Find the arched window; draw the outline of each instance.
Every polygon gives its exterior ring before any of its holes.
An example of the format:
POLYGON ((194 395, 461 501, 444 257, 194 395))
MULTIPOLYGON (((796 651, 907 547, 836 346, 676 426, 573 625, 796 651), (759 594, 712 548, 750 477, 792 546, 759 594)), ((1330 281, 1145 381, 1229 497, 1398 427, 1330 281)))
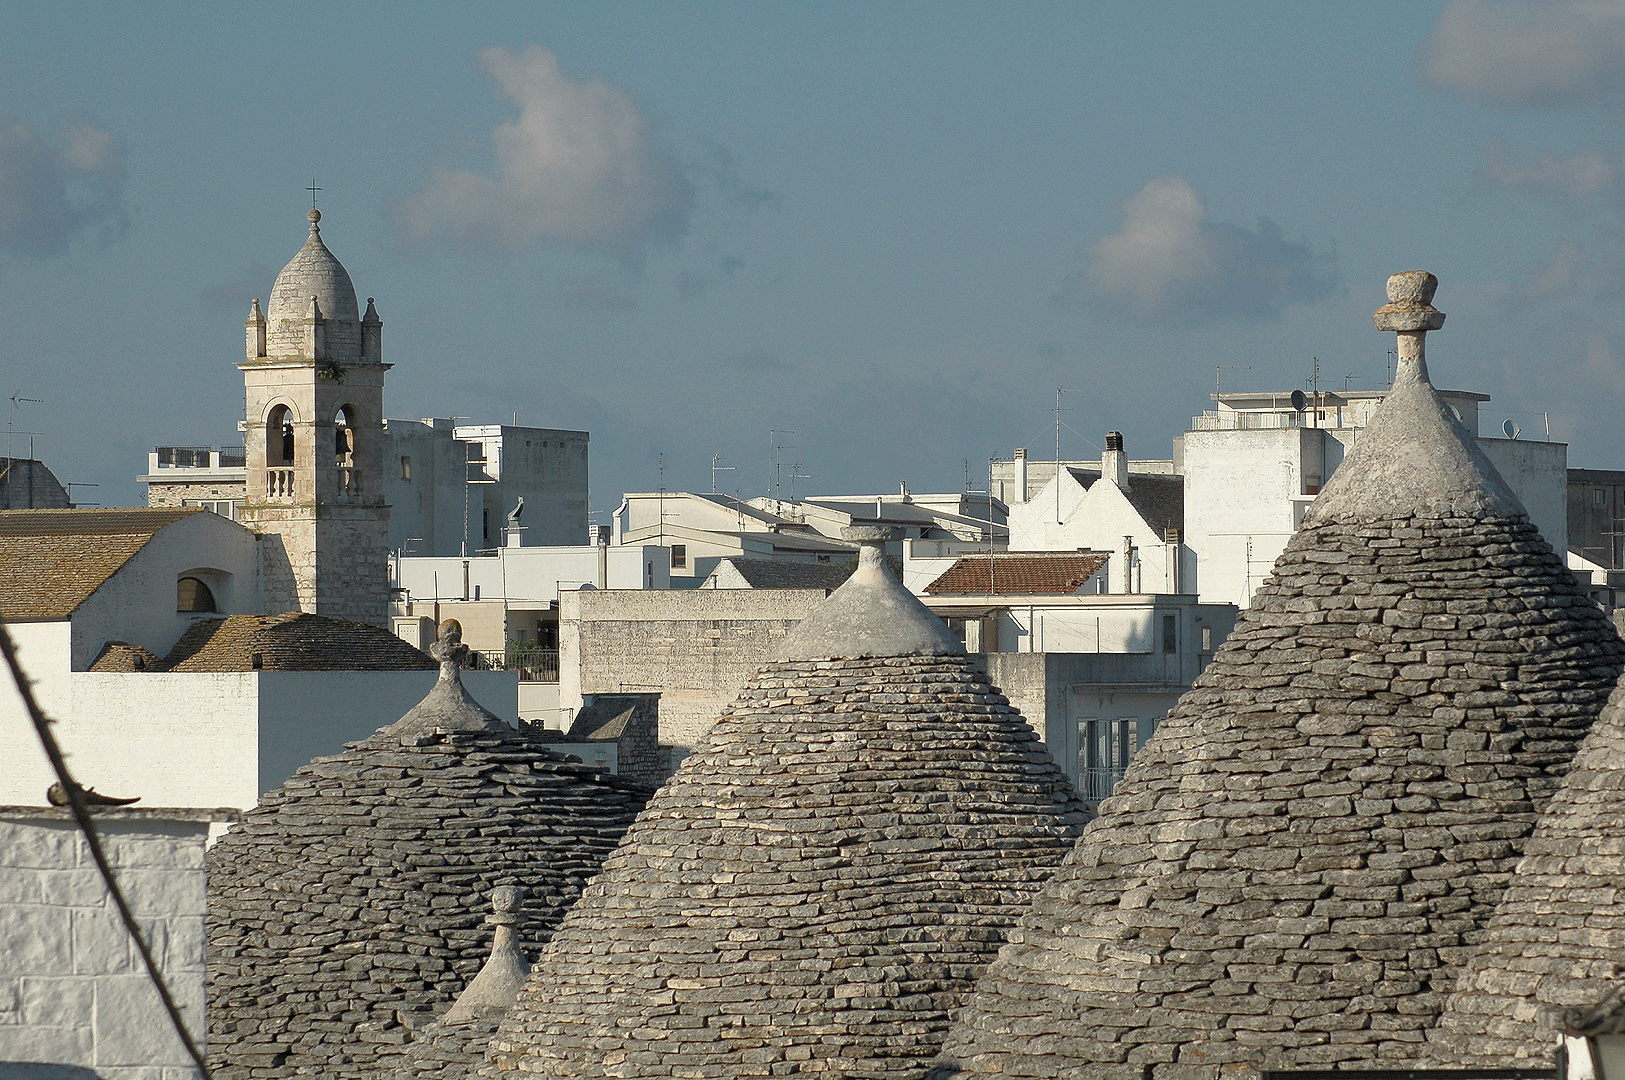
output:
POLYGON ((178 578, 177 589, 177 613, 213 613, 218 611, 213 593, 203 581, 196 577, 185 576, 178 578))
POLYGON ((355 416, 353 407, 347 404, 339 409, 334 419, 335 466, 348 467, 352 465, 355 448, 355 416))
POLYGON ((276 405, 268 415, 266 425, 266 452, 265 459, 267 467, 290 466, 294 463, 295 447, 294 429, 292 424, 290 411, 286 405, 276 405))

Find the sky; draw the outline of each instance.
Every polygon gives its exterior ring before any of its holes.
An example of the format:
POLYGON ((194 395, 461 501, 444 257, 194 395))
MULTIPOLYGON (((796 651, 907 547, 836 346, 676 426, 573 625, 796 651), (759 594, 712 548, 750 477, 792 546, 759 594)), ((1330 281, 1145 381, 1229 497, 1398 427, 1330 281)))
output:
POLYGON ((1570 466, 1625 469, 1625 1, 1452 0, 1447 3, 570 3, 442 5, 26 4, 7 1, 0 44, 0 391, 13 453, 36 452, 85 504, 141 505, 146 454, 154 446, 240 443, 242 319, 303 242, 314 177, 324 239, 383 318, 387 412, 590 431, 593 508, 603 522, 626 490, 715 489, 750 497, 795 485, 796 495, 985 489, 989 458, 1026 446, 1046 457, 1095 458, 1107 429, 1121 430, 1132 458, 1163 458, 1215 391, 1305 388, 1383 388, 1391 339, 1370 325, 1391 272, 1431 269, 1448 322, 1428 343, 1435 383, 1489 394, 1481 429, 1568 442, 1570 466))

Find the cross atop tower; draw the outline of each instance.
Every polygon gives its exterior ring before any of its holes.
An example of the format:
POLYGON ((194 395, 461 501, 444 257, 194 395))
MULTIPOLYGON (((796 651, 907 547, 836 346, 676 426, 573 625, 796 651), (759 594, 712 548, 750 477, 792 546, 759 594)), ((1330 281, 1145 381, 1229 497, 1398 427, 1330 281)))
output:
POLYGON ((316 210, 316 193, 321 190, 316 184, 315 178, 312 178, 311 185, 305 189, 310 191, 312 195, 312 209, 316 210))

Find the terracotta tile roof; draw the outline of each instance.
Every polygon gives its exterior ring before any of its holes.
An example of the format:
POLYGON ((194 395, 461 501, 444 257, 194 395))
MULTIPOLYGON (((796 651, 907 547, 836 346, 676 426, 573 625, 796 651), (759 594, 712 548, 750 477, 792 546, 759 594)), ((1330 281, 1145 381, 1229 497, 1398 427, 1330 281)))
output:
POLYGON ((1092 576, 1108 563, 1110 552, 1040 553, 1018 552, 962 557, 924 590, 930 595, 1057 594, 1073 594, 1092 576))
POLYGON ((201 508, 0 510, 0 615, 16 623, 66 620, 85 600, 142 548, 159 529, 189 515, 205 512, 201 508))
POLYGON ((438 666, 431 657, 385 630, 371 625, 306 613, 288 613, 277 615, 239 615, 197 621, 181 638, 163 662, 163 669, 187 672, 357 670, 431 670, 438 666), (253 660, 256 655, 261 659, 257 668, 253 660))

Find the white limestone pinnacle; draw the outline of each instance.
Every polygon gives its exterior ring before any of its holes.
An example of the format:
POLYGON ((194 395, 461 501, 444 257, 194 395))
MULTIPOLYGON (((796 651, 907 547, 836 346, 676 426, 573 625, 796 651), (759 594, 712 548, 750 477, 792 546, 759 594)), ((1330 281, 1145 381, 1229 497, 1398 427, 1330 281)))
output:
POLYGON ((858 567, 843 585, 804 618, 775 651, 774 658, 781 661, 916 655, 960 655, 965 649, 940 618, 932 613, 887 570, 885 543, 902 538, 901 529, 877 525, 856 525, 843 528, 842 537, 859 543, 858 567))

